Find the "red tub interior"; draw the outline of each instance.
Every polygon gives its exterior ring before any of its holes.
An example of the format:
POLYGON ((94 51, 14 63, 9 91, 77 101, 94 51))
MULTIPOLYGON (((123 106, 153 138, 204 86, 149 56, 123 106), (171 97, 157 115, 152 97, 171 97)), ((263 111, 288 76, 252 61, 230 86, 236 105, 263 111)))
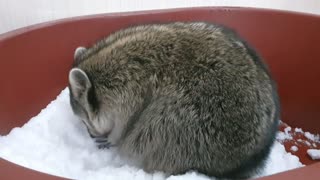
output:
MULTIPOLYGON (((120 28, 143 23, 156 23, 174 21, 205 21, 223 24, 235 29, 251 44, 255 47, 268 64, 277 83, 281 101, 283 121, 293 127, 299 127, 306 131, 320 133, 320 44, 320 16, 270 10, 243 8, 191 8, 172 10, 109 14, 89 16, 63 20, 37 25, 0 35, 0 135, 6 135, 14 127, 21 126, 30 118, 35 115, 60 93, 67 84, 67 75, 72 63, 74 49, 80 45, 89 46, 97 40, 120 28)), ((301 161, 309 165, 305 167, 290 171, 266 177, 261 179, 318 179, 320 175, 320 163, 313 161, 306 155, 305 150, 297 153, 301 161)), ((0 159, 0 179, 59 179, 56 177, 40 173, 21 167, 0 159)), ((290 143, 285 145, 288 149, 290 143)))

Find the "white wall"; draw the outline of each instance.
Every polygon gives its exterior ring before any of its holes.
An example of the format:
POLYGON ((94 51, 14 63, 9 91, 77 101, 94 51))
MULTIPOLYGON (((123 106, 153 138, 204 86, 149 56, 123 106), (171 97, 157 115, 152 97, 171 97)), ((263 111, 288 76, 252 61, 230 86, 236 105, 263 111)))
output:
POLYGON ((320 0, 160 0, 93 0, 0 0, 0 33, 2 33, 15 29, 29 25, 56 19, 75 16, 111 12, 135 11, 139 10, 158 9, 184 7, 207 6, 235 6, 258 7, 289 10, 318 14, 320 14, 320 0))

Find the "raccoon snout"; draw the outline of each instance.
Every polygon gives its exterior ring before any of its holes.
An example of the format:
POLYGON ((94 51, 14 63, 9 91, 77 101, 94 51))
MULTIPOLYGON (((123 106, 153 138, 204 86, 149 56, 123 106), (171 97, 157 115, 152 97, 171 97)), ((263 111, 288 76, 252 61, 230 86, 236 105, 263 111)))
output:
POLYGON ((102 136, 109 135, 112 130, 113 129, 115 124, 113 120, 107 119, 109 118, 97 117, 99 118, 95 119, 92 121, 93 123, 94 132, 96 132, 96 136, 102 136))

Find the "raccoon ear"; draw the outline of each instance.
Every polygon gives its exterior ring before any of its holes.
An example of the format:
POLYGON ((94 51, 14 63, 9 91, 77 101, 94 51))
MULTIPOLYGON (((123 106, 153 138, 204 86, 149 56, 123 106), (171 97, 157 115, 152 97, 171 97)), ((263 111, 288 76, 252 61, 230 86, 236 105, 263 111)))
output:
POLYGON ((72 92, 74 97, 79 99, 80 98, 84 96, 82 95, 87 95, 88 92, 92 85, 88 77, 84 71, 78 68, 73 68, 69 73, 69 81, 71 89, 72 92))
POLYGON ((74 55, 74 60, 77 60, 79 57, 80 56, 87 50, 85 47, 79 47, 75 50, 74 55))

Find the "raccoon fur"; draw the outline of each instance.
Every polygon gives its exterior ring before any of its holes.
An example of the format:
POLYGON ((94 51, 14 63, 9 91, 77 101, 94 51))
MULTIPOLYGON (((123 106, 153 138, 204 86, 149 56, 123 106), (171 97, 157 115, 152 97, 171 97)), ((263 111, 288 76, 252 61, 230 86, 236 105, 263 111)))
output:
POLYGON ((224 26, 202 22, 174 22, 166 24, 150 24, 130 27, 113 33, 88 49, 83 48, 77 49, 73 66, 69 73, 70 100, 73 111, 85 124, 90 134, 96 141, 100 148, 116 146, 122 156, 130 159, 147 172, 161 171, 168 175, 175 175, 184 173, 191 170, 219 178, 232 178, 239 179, 252 177, 262 170, 274 140, 279 118, 279 104, 275 84, 271 77, 267 67, 253 49, 232 30, 224 26))

